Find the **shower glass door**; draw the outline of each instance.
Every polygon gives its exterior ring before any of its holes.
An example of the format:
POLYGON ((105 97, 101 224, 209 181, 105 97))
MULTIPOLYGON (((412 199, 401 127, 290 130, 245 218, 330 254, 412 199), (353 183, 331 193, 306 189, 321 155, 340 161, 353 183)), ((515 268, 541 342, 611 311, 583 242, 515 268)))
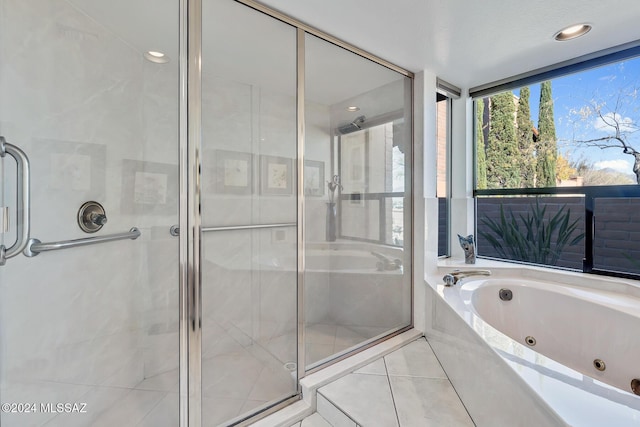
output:
MULTIPOLYGON (((46 251, 47 245, 32 245, 32 258, 19 253, 0 267, 0 423, 1 427, 61 426, 178 426, 178 238, 170 234, 171 226, 178 223, 178 1, 153 2, 153 21, 148 17, 150 2, 74 0, 0 0, 0 135, 25 152, 30 161, 31 237, 46 243, 92 238, 91 245, 46 251), (102 204, 105 213, 87 217, 95 232, 88 233, 79 228, 78 209, 89 200, 102 204), (95 240, 129 232, 135 226, 141 236, 99 243, 95 240)), ((10 247, 16 239, 20 207, 16 200, 16 162, 9 156, 3 156, 0 181, 1 212, 9 212, 9 229, 0 228, 1 243, 10 247)))
POLYGON ((410 326, 412 321, 412 290, 411 125, 411 78, 308 33, 305 38, 305 207, 305 269, 304 276, 305 308, 305 356, 307 369, 312 369, 410 326))
POLYGON ((202 230, 202 422, 206 426, 232 423, 295 395, 297 391, 297 355, 296 202, 296 29, 288 25, 234 1, 204 0, 202 14, 202 177, 201 182, 202 230))

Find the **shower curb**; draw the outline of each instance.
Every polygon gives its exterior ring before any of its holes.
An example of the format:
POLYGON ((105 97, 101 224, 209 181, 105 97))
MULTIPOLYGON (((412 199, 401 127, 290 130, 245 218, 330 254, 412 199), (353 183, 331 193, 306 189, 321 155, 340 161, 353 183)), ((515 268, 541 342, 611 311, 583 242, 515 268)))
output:
POLYGON ((302 396, 301 400, 251 424, 252 427, 288 427, 299 422, 316 411, 317 407, 317 390, 321 387, 332 382, 341 377, 363 367, 424 335, 420 330, 411 329, 385 341, 307 376, 300 381, 302 396))

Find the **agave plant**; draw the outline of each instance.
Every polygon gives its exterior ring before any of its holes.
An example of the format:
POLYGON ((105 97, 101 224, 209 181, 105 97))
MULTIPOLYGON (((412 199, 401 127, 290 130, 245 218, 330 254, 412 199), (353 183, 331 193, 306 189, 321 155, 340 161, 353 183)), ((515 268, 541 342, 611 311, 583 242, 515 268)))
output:
POLYGON ((501 203, 500 208, 500 217, 498 221, 488 217, 481 219, 482 224, 486 226, 490 231, 479 231, 479 234, 491 244, 501 258, 547 265, 555 265, 559 259, 565 246, 575 246, 584 238, 584 233, 576 234, 579 219, 570 222, 570 209, 565 205, 560 208, 557 213, 550 218, 545 218, 547 206, 541 207, 537 198, 535 206, 531 204, 526 216, 519 214, 517 219, 511 210, 507 216, 501 203))
POLYGON ((623 257, 627 259, 636 269, 640 269, 640 261, 625 253, 622 253, 623 257))

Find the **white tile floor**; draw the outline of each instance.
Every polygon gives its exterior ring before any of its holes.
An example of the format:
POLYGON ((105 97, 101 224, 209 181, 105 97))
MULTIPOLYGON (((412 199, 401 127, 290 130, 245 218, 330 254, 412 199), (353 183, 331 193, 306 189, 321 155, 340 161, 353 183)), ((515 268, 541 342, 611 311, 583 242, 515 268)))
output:
MULTIPOLYGON (((231 329, 209 324, 208 333, 203 345, 203 426, 213 427, 260 407, 273 400, 286 397, 295 390, 294 375, 284 367, 284 362, 295 359, 295 334, 286 334, 275 336, 264 342, 257 342, 231 329)), ((173 369, 147 378, 132 388, 107 385, 66 384, 34 381, 22 384, 11 384, 10 390, 2 390, 3 397, 8 396, 18 401, 36 400, 46 402, 68 401, 87 402, 87 414, 33 414, 29 417, 3 414, 1 427, 59 427, 116 425, 131 426, 175 427, 178 423, 178 369, 173 369)), ((384 329, 349 327, 326 324, 314 324, 307 327, 307 360, 317 361, 383 333, 384 329)), ((305 421, 304 427, 324 426, 319 415, 305 421)), ((384 373, 383 362, 379 362, 378 373, 384 373)), ((373 369, 378 365, 374 364, 366 369, 373 369)))
POLYGON ((317 413, 315 413, 310 416, 306 418, 302 421, 297 423, 291 427, 332 427, 324 418, 317 413))
MULTIPOLYGON (((2 414, 0 424, 4 427, 78 427, 90 426, 173 427, 179 425, 178 369, 174 368, 145 379, 133 387, 122 387, 105 384, 93 385, 57 383, 49 381, 35 381, 3 385, 2 393, 3 400, 21 402, 86 402, 86 413, 75 413, 2 414)), ((234 329, 208 323, 203 352, 203 427, 213 427, 260 407, 273 400, 282 399, 294 394, 296 389, 295 377, 284 365, 281 359, 266 349, 263 343, 237 333, 234 329)), ((287 353, 282 351, 284 360, 295 360, 295 351, 287 353)), ((290 340, 295 340, 293 333, 290 340)))
POLYGON ((334 427, 350 426, 381 427, 472 427, 474 424, 452 386, 425 338, 420 338, 380 359, 319 389, 317 413, 294 426, 326 426, 325 422, 334 427))
POLYGON ((305 332, 305 356, 307 365, 311 365, 323 360, 337 353, 341 352, 387 332, 389 328, 380 328, 349 326, 350 327, 334 324, 307 324, 305 332))

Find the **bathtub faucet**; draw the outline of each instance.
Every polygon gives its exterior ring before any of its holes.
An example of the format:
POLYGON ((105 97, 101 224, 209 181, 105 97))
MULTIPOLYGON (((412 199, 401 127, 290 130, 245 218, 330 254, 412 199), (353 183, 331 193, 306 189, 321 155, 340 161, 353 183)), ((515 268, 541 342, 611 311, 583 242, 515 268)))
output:
POLYGON ((392 259, 378 252, 372 251, 370 253, 380 260, 377 264, 377 271, 394 270, 399 270, 402 265, 402 261, 399 259, 392 259))
POLYGON ((452 272, 447 274, 442 278, 446 286, 451 286, 456 284, 463 278, 471 276, 490 276, 491 272, 488 270, 468 270, 464 271, 456 270, 452 272))

